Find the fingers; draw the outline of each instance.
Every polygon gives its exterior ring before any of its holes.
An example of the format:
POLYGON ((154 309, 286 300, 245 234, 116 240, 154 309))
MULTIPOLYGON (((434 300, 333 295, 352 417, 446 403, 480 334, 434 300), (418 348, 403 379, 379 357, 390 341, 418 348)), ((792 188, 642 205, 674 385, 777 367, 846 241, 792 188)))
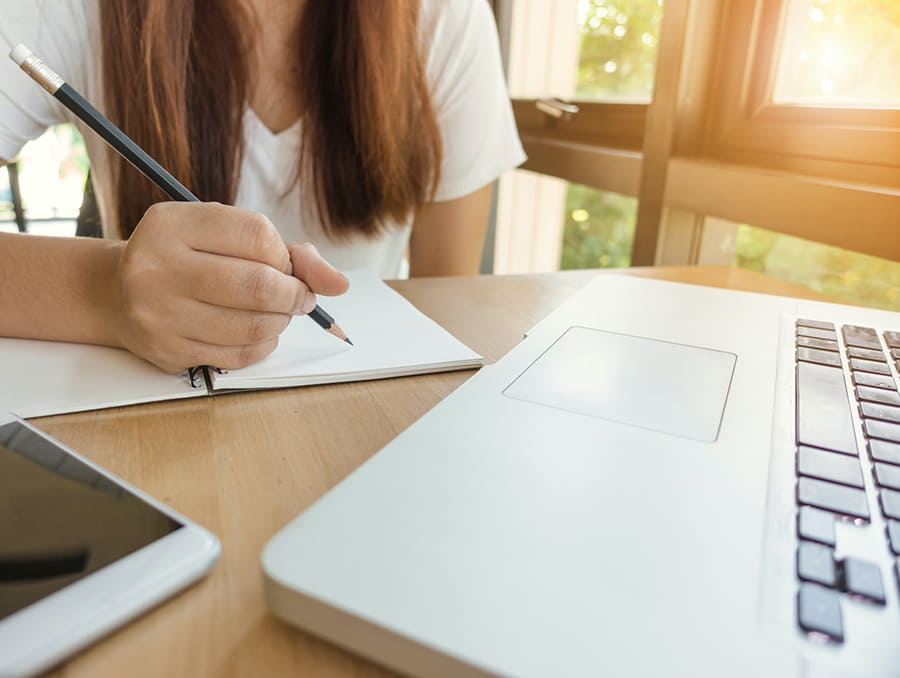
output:
POLYGON ((289 253, 278 231, 267 217, 258 213, 216 203, 159 203, 150 207, 146 215, 151 221, 166 220, 174 224, 183 242, 192 249, 199 252, 205 252, 260 262, 286 273, 291 270, 289 253))
POLYGON ((218 307, 292 315, 304 312, 310 292, 306 284, 294 277, 280 272, 267 264, 230 257, 217 256, 204 252, 196 252, 192 258, 190 266, 183 274, 191 276, 191 289, 195 299, 218 307))
POLYGON ((238 369, 254 363, 258 362, 270 354, 277 348, 279 338, 275 337, 255 344, 225 347, 213 346, 201 346, 197 361, 192 362, 192 364, 200 364, 213 365, 222 369, 238 369), (204 358, 208 355, 209 359, 204 358))
POLYGON ((257 343, 237 346, 222 346, 196 341, 189 341, 185 343, 183 354, 186 358, 166 371, 177 372, 195 365, 210 365, 223 369, 238 369, 259 361, 273 352, 279 343, 277 337, 257 343))
POLYGON ((292 318, 289 314, 259 312, 244 310, 226 309, 203 303, 195 303, 190 305, 191 310, 184 314, 184 319, 179 328, 179 334, 186 339, 224 347, 231 347, 255 344, 275 339, 286 329, 292 318))
POLYGON ((289 243, 287 247, 290 253, 293 275, 304 282, 309 289, 316 293, 333 296, 346 292, 349 287, 349 282, 347 278, 320 256, 315 247, 309 243, 289 243))

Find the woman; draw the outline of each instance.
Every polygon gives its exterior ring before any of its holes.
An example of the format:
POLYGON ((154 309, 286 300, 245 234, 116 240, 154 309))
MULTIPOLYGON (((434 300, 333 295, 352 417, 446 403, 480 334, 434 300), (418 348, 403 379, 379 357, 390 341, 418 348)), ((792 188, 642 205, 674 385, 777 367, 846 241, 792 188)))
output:
MULTIPOLYGON (((336 268, 371 268, 385 277, 396 277, 408 250, 411 275, 476 273, 494 178, 523 159, 502 77, 495 30, 486 0, 78 0, 27 2, 0 0, 0 36, 10 45, 25 43, 206 202, 173 203, 84 129, 106 240, 56 239, 0 233, 0 335, 119 345, 170 372, 201 363, 236 369, 270 354, 292 315, 309 312, 318 294, 341 294, 348 282, 336 268)), ((13 158, 24 144, 53 124, 75 119, 4 58, 0 67, 0 162, 13 158)))

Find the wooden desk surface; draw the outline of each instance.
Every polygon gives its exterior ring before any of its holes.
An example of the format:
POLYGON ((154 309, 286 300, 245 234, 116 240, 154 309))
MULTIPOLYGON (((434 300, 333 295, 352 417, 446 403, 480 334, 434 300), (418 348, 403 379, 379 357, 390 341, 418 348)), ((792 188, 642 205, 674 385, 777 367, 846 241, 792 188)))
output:
MULTIPOLYGON (((378 381, 230 395, 37 419, 38 426, 214 532, 222 540, 222 558, 208 578, 64 664, 54 676, 163 676, 200 678, 206 676, 384 676, 393 674, 276 620, 265 610, 259 559, 264 544, 274 533, 472 375, 470 371, 378 381)), ((548 274, 410 280, 391 283, 415 304, 492 363, 515 345, 524 332, 598 272, 580 271, 548 274)), ((728 267, 628 269, 628 274, 729 288, 826 300, 822 295, 754 273, 728 267)))

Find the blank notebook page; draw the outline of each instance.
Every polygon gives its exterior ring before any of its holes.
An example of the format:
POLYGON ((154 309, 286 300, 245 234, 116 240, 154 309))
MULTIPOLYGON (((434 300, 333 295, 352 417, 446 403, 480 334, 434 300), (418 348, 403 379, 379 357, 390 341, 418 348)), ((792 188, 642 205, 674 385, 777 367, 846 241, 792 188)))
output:
POLYGON ((82 344, 2 338, 0 342, 0 412, 11 412, 23 417, 30 417, 205 395, 207 389, 193 389, 184 374, 170 375, 124 350, 82 344))
POLYGON ((319 301, 355 344, 350 346, 325 331, 305 315, 295 317, 280 338, 278 348, 262 361, 244 368, 213 375, 215 390, 284 387, 398 376, 476 367, 483 364, 482 358, 421 312, 372 273, 366 271, 349 273, 350 287, 349 292, 337 297, 319 297, 319 301))

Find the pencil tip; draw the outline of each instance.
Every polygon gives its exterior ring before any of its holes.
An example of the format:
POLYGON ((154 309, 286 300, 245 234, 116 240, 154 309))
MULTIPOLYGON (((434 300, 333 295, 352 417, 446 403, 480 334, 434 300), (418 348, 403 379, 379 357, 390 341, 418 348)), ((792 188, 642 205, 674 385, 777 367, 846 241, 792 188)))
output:
POLYGON ((334 336, 351 345, 353 345, 347 336, 339 326, 334 322, 327 331, 334 336))

